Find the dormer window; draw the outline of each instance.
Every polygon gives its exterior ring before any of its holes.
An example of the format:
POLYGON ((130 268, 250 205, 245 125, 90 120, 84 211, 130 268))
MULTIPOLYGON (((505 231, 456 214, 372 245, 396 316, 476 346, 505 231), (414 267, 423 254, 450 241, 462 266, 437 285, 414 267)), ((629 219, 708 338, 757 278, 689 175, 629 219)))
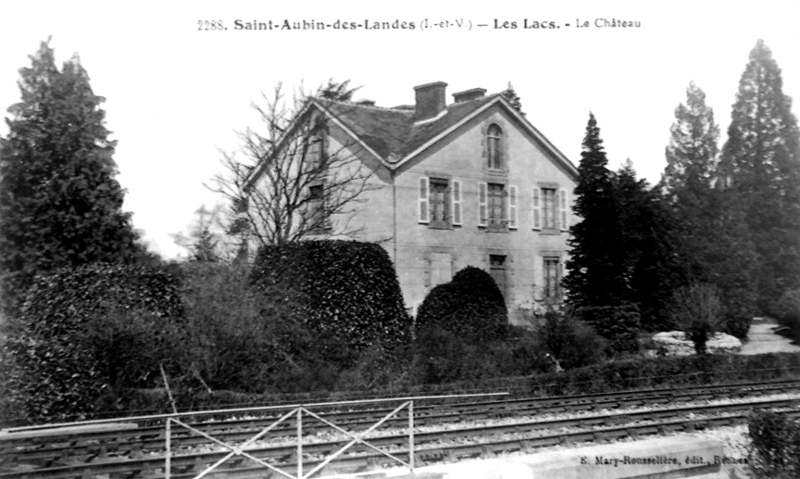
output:
POLYGON ((491 124, 487 130, 487 151, 488 165, 489 169, 500 170, 503 168, 502 155, 502 129, 496 124, 491 124))

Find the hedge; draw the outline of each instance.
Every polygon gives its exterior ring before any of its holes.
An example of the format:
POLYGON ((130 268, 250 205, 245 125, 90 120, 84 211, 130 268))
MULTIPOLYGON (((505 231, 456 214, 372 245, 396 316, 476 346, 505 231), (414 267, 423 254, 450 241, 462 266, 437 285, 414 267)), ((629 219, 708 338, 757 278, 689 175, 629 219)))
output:
POLYGON ((686 386, 731 382, 753 382, 800 376, 800 353, 773 353, 758 355, 702 355, 644 358, 636 358, 614 361, 562 372, 489 380, 465 381, 443 385, 421 385, 414 388, 414 393, 439 393, 444 391, 503 390, 526 396, 563 395, 610 392, 632 389, 678 388, 686 386))
POLYGON ((778 413, 766 411, 758 411, 753 414, 748 423, 748 429, 751 440, 751 454, 749 468, 754 479, 787 479, 800 477, 800 424, 778 413))
POLYGON ((114 409, 120 389, 130 387, 153 387, 161 381, 160 370, 162 363, 169 370, 173 363, 172 342, 177 338, 176 327, 182 320, 183 311, 174 278, 162 271, 143 266, 99 264, 92 264, 78 268, 59 270, 49 275, 37 277, 27 295, 19 316, 13 320, 3 353, 9 388, 19 412, 29 419, 44 417, 66 419, 83 419, 100 410, 114 409))
POLYGON ((395 269, 386 251, 377 244, 348 241, 307 241, 285 245, 259 248, 250 279, 267 301, 288 303, 294 308, 302 323, 317 335, 338 338, 355 351, 361 351, 376 345, 391 349, 405 344, 408 339, 410 319, 406 311, 395 269))
MULTIPOLYGON (((720 383, 766 381, 800 376, 800 353, 774 353, 759 355, 716 355, 640 358, 613 362, 555 373, 453 382, 442 384, 396 384, 389 388, 376 388, 370 391, 317 391, 300 394, 272 394, 266 395, 219 392, 212 395, 198 393, 178 406, 183 409, 218 408, 234 404, 264 404, 315 402, 365 398, 434 395, 457 393, 501 392, 507 391, 516 396, 532 397, 603 393, 636 389, 678 388, 720 383)), ((128 394, 138 408, 167 412, 166 392, 162 391, 135 391, 128 394)))
POLYGON ((438 328, 456 335, 468 342, 483 342, 503 338, 507 333, 508 318, 504 298, 493 278, 486 272, 476 267, 468 266, 455 274, 450 282, 436 286, 430 291, 419 308, 416 320, 417 335, 421 335, 425 330, 438 328))

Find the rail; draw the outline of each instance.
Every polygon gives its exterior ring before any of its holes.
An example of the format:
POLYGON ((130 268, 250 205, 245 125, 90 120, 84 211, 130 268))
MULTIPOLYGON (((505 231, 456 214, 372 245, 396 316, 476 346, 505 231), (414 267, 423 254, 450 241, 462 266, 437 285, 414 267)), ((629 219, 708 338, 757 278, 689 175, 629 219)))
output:
MULTIPOLYGON (((274 472, 291 479, 307 479, 323 469, 333 461, 355 445, 360 444, 376 452, 409 469, 411 475, 415 472, 414 425, 414 400, 431 400, 454 399, 469 397, 505 396, 508 392, 464 395, 429 396, 321 403, 295 406, 276 406, 256 409, 291 409, 239 446, 218 439, 207 433, 185 423, 176 418, 180 414, 166 415, 165 434, 165 458, 164 475, 165 479, 171 479, 172 444, 171 439, 173 423, 207 439, 213 443, 229 451, 226 455, 194 477, 194 479, 201 479, 234 457, 244 457, 274 472), (247 452, 246 448, 267 435, 271 431, 294 416, 296 419, 296 474, 275 466, 247 452), (311 407, 352 405, 357 406, 366 404, 393 401, 403 402, 363 432, 353 433, 311 411, 311 407), (324 458, 308 472, 304 473, 303 460, 303 414, 314 418, 326 425, 350 438, 349 442, 324 458), (367 441, 368 436, 391 418, 397 415, 404 410, 408 410, 408 461, 402 459, 367 441)), ((209 411, 201 414, 219 414, 219 411, 209 411)), ((255 408, 246 408, 249 412, 255 408)))

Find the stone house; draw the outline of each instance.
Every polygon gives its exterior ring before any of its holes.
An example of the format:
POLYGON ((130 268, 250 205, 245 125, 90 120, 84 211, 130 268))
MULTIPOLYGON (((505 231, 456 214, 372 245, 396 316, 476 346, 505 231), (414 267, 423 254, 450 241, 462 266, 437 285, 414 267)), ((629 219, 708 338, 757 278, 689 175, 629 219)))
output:
MULTIPOLYGON (((471 264, 491 273, 507 301, 511 322, 519 322, 529 313, 547 304, 559 304, 563 298, 560 283, 568 253, 568 227, 573 221, 571 196, 577 180, 577 168, 501 94, 486 95, 486 89, 476 88, 453 94, 453 103, 446 103, 446 83, 436 82, 415 87, 415 104, 390 108, 376 107, 373 101, 347 102, 311 100, 301 115, 324 115, 327 120, 322 151, 345 151, 359 158, 360 166, 370 169, 370 185, 352 205, 346 219, 333 214, 325 225, 324 237, 339 237, 338 228, 346 221, 356 240, 378 242, 387 250, 396 268, 406 304, 415 311, 432 287, 450 280, 455 272, 471 264)), ((318 199, 318 207, 323 208, 325 196, 309 188, 309 195, 318 199)), ((259 181, 259 167, 253 169, 253 182, 259 181)))

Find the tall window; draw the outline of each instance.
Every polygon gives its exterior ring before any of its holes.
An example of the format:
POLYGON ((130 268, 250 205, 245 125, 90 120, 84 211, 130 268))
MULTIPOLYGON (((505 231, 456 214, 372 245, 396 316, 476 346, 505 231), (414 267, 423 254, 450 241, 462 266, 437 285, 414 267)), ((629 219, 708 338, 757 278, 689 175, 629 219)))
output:
POLYGON ((462 226, 462 203, 461 182, 457 180, 451 180, 439 178, 420 177, 419 182, 418 211, 420 223, 427 224, 431 228, 449 229, 454 226, 462 226))
POLYGON ((487 131, 487 146, 488 168, 499 170, 503 168, 502 159, 502 130, 497 124, 491 124, 487 131))
POLYGON ((432 178, 429 180, 430 190, 430 226, 435 227, 444 228, 449 227, 450 222, 449 213, 450 205, 448 180, 445 180, 432 178))
POLYGON ((543 212, 543 225, 544 229, 557 229, 558 208, 557 190, 553 188, 542 188, 543 212))
POLYGON ((324 191, 324 185, 314 185, 309 187, 308 210, 307 221, 311 231, 320 232, 326 229, 327 221, 325 212, 324 191))
POLYGON ((491 230, 500 230, 505 231, 517 228, 517 187, 496 183, 484 183, 482 182, 478 184, 479 188, 478 194, 479 220, 478 226, 487 227, 491 230))
POLYGON ((561 267, 559 258, 544 258, 544 299, 547 304, 557 304, 561 302, 561 290, 560 286, 561 276, 561 267))
POLYGON ((326 164, 327 158, 326 136, 323 130, 312 135, 307 138, 307 145, 305 145, 305 156, 302 160, 305 166, 305 171, 309 174, 318 177, 323 175, 326 164))
POLYGON ((505 185, 500 184, 488 183, 488 226, 493 227, 506 227, 506 219, 505 214, 506 210, 505 201, 505 185))

